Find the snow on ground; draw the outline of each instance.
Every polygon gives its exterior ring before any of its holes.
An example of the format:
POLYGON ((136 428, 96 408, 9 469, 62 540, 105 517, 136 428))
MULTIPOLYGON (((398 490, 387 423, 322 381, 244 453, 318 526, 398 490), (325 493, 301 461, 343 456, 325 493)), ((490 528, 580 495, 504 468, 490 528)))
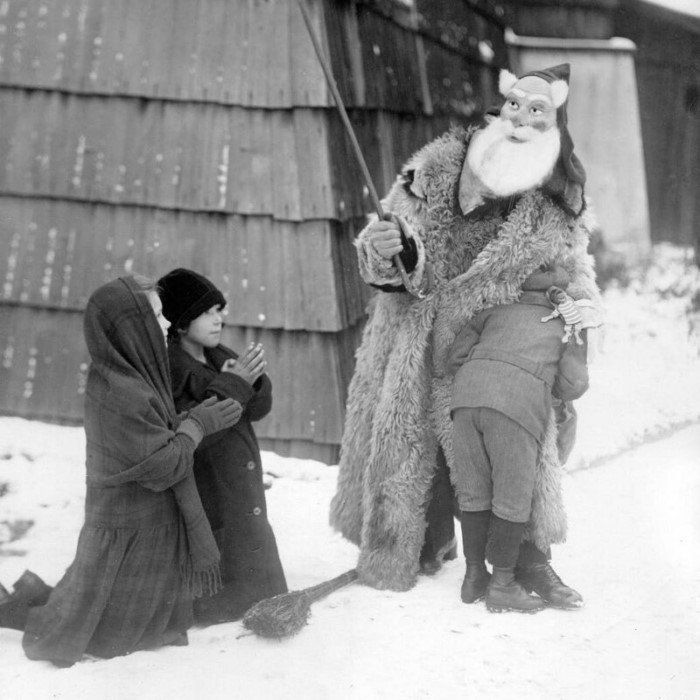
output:
MULTIPOLYGON (((564 480, 570 525, 569 541, 554 550, 555 568, 584 594, 587 606, 578 612, 547 610, 537 615, 489 614, 481 604, 466 607, 458 600, 464 561, 450 562, 433 577, 422 577, 410 592, 398 593, 351 585, 314 604, 309 625, 296 637, 281 642, 259 639, 235 623, 191 630, 189 647, 161 649, 106 661, 88 659, 67 670, 24 659, 18 632, 0 629, 0 697, 4 700, 99 699, 290 698, 318 700, 393 698, 564 698, 691 698, 700 695, 700 476, 700 367, 697 341, 689 334, 687 308, 691 292, 699 288, 697 268, 688 268, 685 255, 669 249, 659 253, 663 263, 627 288, 606 291, 607 324, 596 345, 597 356, 591 367, 592 389, 579 403, 579 439, 564 480)), ((62 427, 14 418, 0 418, 0 495, 0 553, 0 580, 8 589, 27 567, 54 584, 72 560, 82 518, 84 438, 82 428, 62 427)), ((276 476, 267 498, 290 588, 298 589, 326 580, 354 566, 358 551, 327 526, 328 505, 334 490, 337 468, 263 453, 264 466, 276 476)))

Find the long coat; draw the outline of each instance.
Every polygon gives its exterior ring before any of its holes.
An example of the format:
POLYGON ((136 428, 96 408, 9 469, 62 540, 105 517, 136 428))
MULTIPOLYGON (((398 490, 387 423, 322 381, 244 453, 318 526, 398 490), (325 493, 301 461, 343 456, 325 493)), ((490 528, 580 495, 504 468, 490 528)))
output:
MULTIPOLYGON (((362 581, 375 587, 406 590, 415 583, 426 526, 426 511, 440 444, 450 465, 453 461, 450 413, 452 378, 446 374, 447 355, 457 333, 474 314, 489 306, 516 301, 523 281, 542 264, 558 263, 569 273, 571 297, 597 299, 592 260, 587 253, 588 231, 584 217, 573 218, 541 191, 526 192, 506 214, 498 209, 468 218, 461 213, 457 199, 458 185, 471 133, 456 128, 427 145, 410 159, 384 201, 385 208, 402 218, 419 254, 412 278, 418 288, 431 265, 432 289, 422 300, 404 293, 376 295, 372 302, 349 391, 336 494, 331 504, 330 523, 361 548, 357 567, 362 581)), ((566 521, 561 495, 555 420, 551 415, 540 451, 528 538, 542 550, 566 537, 566 521)), ((363 278, 374 285, 401 284, 396 268, 373 251, 362 231, 356 244, 363 278)))
POLYGON ((205 350, 207 364, 202 364, 189 355, 175 342, 168 348, 176 409, 183 411, 213 395, 237 400, 244 408, 242 416, 235 426, 206 437, 195 452, 194 474, 203 505, 221 553, 221 570, 223 589, 214 596, 200 598, 194 602, 195 620, 203 625, 239 619, 251 605, 258 601, 288 591, 273 531, 268 521, 260 452, 252 424, 269 413, 272 403, 272 385, 267 375, 261 376, 254 386, 234 374, 219 371, 225 360, 238 357, 234 352, 223 346, 205 350))

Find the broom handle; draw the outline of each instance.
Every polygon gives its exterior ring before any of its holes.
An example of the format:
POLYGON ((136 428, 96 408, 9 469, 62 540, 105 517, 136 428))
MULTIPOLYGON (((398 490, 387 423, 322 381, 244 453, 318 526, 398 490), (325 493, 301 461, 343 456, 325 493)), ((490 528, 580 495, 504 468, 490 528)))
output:
POLYGON ((356 569, 351 569, 332 579, 321 583, 303 590, 302 594, 311 601, 317 600, 354 581, 359 577, 356 569))
MULTIPOLYGON (((385 220, 385 214, 371 176, 347 113, 329 65, 313 27, 311 19, 303 0, 296 0, 301 12, 313 45, 346 130, 363 174, 374 208, 380 220, 385 220)), ((424 298, 425 294, 415 286, 409 278, 402 260, 398 254, 393 256, 392 260, 399 272, 402 281, 407 291, 418 298, 424 298)))

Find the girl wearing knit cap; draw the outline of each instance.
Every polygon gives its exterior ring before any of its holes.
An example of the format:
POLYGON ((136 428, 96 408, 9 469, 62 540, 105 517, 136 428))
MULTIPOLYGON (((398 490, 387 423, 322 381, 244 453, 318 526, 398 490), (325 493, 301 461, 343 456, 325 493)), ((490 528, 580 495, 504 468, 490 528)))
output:
POLYGON ((252 424, 269 413, 272 401, 271 382, 265 371, 267 365, 261 344, 252 344, 240 355, 220 344, 226 300, 220 290, 207 278, 191 270, 177 268, 158 281, 165 316, 171 323, 168 349, 173 392, 177 409, 183 411, 210 397, 235 399, 242 407, 242 417, 232 428, 204 440, 195 453, 194 473, 204 508, 221 553, 222 590, 215 595, 196 600, 194 606, 195 622, 206 625, 239 619, 254 602, 288 591, 273 531, 268 522, 260 452, 252 424))

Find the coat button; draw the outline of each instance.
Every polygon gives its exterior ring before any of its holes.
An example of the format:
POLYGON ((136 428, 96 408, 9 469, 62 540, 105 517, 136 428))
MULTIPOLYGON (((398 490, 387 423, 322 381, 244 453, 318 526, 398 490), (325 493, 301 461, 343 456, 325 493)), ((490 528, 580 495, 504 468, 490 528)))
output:
POLYGON ((256 506, 253 510, 253 514, 257 516, 261 514, 262 511, 261 508, 256 506))
POLYGON ((255 469, 256 465, 254 461, 249 461, 246 466, 246 467, 249 471, 253 471, 255 469))

